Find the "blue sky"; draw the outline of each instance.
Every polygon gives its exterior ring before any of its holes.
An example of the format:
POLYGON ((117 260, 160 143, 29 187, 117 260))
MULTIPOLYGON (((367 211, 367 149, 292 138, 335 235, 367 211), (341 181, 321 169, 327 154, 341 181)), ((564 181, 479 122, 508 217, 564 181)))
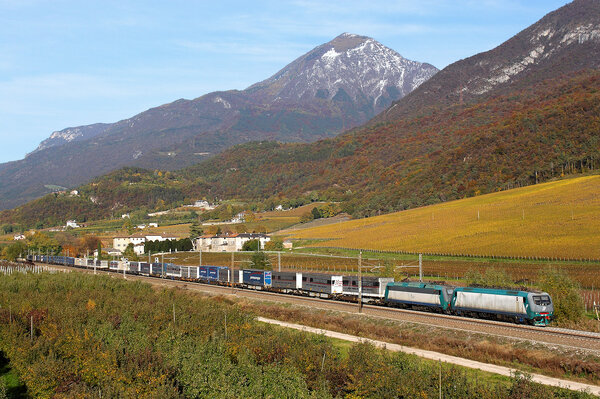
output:
POLYGON ((355 33, 372 37, 409 59, 430 63, 441 69, 455 61, 495 47, 567 1, 547 0, 431 0, 409 1, 402 0, 288 1, 126 1, 0 0, 0 138, 0 162, 20 159, 57 129, 100 122, 115 122, 150 108, 182 98, 194 98, 215 90, 242 89, 271 75, 302 54, 344 32, 355 33))

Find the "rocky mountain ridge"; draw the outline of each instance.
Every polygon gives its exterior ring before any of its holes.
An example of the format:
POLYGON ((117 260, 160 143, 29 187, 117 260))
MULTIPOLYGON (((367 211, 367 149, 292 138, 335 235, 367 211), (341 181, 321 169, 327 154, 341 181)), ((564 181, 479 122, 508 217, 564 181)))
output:
POLYGON ((278 140, 284 142, 310 142, 332 136, 363 123, 436 73, 437 69, 431 65, 407 60, 394 51, 367 37, 349 34, 344 34, 300 57, 271 77, 244 90, 233 90, 210 93, 193 100, 182 99, 150 109, 135 116, 112 124, 98 124, 70 128, 55 132, 23 160, 0 164, 0 209, 10 208, 48 192, 48 187, 60 186, 69 187, 81 184, 92 178, 123 166, 138 166, 161 169, 176 169, 194 164, 233 145, 255 140, 278 140))
POLYGON ((590 68, 596 69, 600 67, 600 0, 575 0, 574 1, 548 14, 538 21, 495 48, 456 62, 447 67, 404 98, 395 102, 393 106, 375 118, 374 122, 393 121, 411 114, 420 109, 430 108, 435 109, 477 101, 515 89, 515 85, 532 84, 539 81, 590 68))

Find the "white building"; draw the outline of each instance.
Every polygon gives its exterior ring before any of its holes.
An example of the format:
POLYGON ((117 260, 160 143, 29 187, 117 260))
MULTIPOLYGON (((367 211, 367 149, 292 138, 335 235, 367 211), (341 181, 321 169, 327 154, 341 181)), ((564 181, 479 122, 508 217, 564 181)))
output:
POLYGON ((210 210, 215 209, 216 206, 214 205, 209 204, 207 201, 203 200, 197 200, 193 205, 193 207, 202 208, 200 209, 210 210))
POLYGON ((21 234, 17 234, 19 235, 14 235, 13 239, 16 240, 24 240, 26 239, 25 235, 21 234))
POLYGON ((128 213, 124 213, 126 214, 122 214, 121 217, 122 219, 129 218, 130 218, 130 214, 128 213))
POLYGON ((195 240, 195 249, 205 252, 232 252, 241 251, 244 243, 250 240, 259 240, 261 249, 264 249, 265 244, 270 241, 270 236, 260 233, 240 233, 242 234, 216 235, 206 235, 199 237, 195 240))
POLYGON ((76 222, 75 220, 68 220, 66 223, 66 228, 78 228, 80 227, 76 222))
POLYGON ((134 235, 130 236, 117 236, 113 238, 113 247, 118 250, 122 252, 126 249, 129 244, 133 244, 134 249, 141 244, 142 248, 142 254, 143 252, 143 246, 146 240, 146 237, 142 235, 134 235))
POLYGON ((238 223, 244 223, 245 221, 245 214, 244 212, 240 212, 232 218, 231 223, 237 224, 238 223))
POLYGON ((170 235, 133 235, 129 236, 117 236, 113 238, 113 248, 122 252, 126 249, 129 244, 133 244, 134 250, 136 254, 140 255, 144 253, 144 245, 146 241, 157 241, 176 240, 180 239, 178 237, 170 235))

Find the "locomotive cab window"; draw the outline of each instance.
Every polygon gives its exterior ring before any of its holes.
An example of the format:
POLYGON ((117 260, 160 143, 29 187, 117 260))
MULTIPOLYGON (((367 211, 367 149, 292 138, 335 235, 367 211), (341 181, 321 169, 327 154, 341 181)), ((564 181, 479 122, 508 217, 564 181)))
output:
POLYGON ((551 304, 550 297, 546 295, 542 295, 544 296, 533 296, 533 300, 536 305, 545 306, 549 305, 551 304))

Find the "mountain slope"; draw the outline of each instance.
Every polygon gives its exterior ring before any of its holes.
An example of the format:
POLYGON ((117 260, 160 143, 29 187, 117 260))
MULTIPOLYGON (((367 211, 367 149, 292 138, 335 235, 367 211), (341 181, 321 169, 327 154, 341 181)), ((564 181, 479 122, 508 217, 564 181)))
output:
POLYGON ((47 226, 61 223, 70 218, 97 218, 142 207, 150 209, 200 198, 239 198, 277 204, 298 198, 342 201, 343 210, 357 216, 369 216, 516 187, 529 185, 571 174, 592 172, 598 169, 600 154, 600 71, 589 71, 570 77, 556 78, 458 110, 452 107, 443 112, 368 128, 311 144, 289 144, 273 142, 247 143, 228 150, 216 157, 181 171, 161 173, 137 169, 124 169, 113 172, 79 188, 81 196, 49 195, 12 210, 0 212, 0 223, 15 223, 31 226, 41 221, 47 226))
POLYGON ((450 65, 405 98, 397 102, 384 113, 375 118, 376 122, 396 120, 413 114, 424 108, 437 108, 476 101, 512 90, 517 86, 526 86, 542 80, 589 68, 596 69, 600 68, 600 21, 600 0, 576 0, 547 15, 540 20, 492 50, 478 54, 450 65))
POLYGON ((332 136, 366 121, 437 72, 433 66, 407 60, 392 50, 367 37, 344 34, 299 58, 270 78, 243 91, 214 92, 192 100, 181 100, 148 110, 131 118, 112 124, 101 124, 71 128, 55 133, 24 159, 0 165, 0 209, 9 208, 49 191, 47 185, 71 187, 124 165, 144 166, 148 168, 175 169, 190 165, 233 145, 254 140, 279 140, 285 142, 309 142, 332 136))
MULTIPOLYGON (((153 184, 170 188, 182 198, 218 197, 280 202, 290 198, 305 197, 341 200, 345 210, 357 216, 367 216, 532 184, 576 173, 590 173, 598 169, 600 156, 600 73, 598 66, 600 36, 590 33, 587 40, 563 41, 581 31, 594 32, 600 24, 600 2, 596 0, 579 0, 558 9, 506 43, 531 43, 495 69, 513 65, 513 58, 524 59, 536 48, 537 31, 551 29, 556 20, 569 29, 563 32, 561 49, 552 53, 542 62, 528 65, 527 72, 511 75, 508 81, 461 103, 440 95, 425 108, 410 109, 416 104, 426 103, 431 82, 439 86, 438 76, 461 75, 462 61, 451 65, 393 106, 383 119, 379 117, 368 124, 339 136, 309 144, 290 144, 271 142, 249 143, 228 150, 216 157, 173 174, 170 178, 153 184), (576 65, 567 61, 578 59, 576 65)), ((143 203, 141 194, 133 201, 113 196, 109 190, 100 190, 93 185, 86 188, 91 195, 101 194, 103 207, 107 209, 143 203)), ((506 48, 504 44, 491 51, 475 56, 480 64, 497 63, 506 48)), ((114 176, 107 176, 100 186, 113 187, 116 183, 114 176)), ((491 74, 483 70, 480 80, 475 73, 469 77, 474 81, 486 81, 491 74)), ((122 172, 122 181, 132 183, 131 173, 122 172)), ((156 197, 144 203, 148 207, 156 206, 156 197)), ((3 220, 21 220, 6 213, 3 220)))

